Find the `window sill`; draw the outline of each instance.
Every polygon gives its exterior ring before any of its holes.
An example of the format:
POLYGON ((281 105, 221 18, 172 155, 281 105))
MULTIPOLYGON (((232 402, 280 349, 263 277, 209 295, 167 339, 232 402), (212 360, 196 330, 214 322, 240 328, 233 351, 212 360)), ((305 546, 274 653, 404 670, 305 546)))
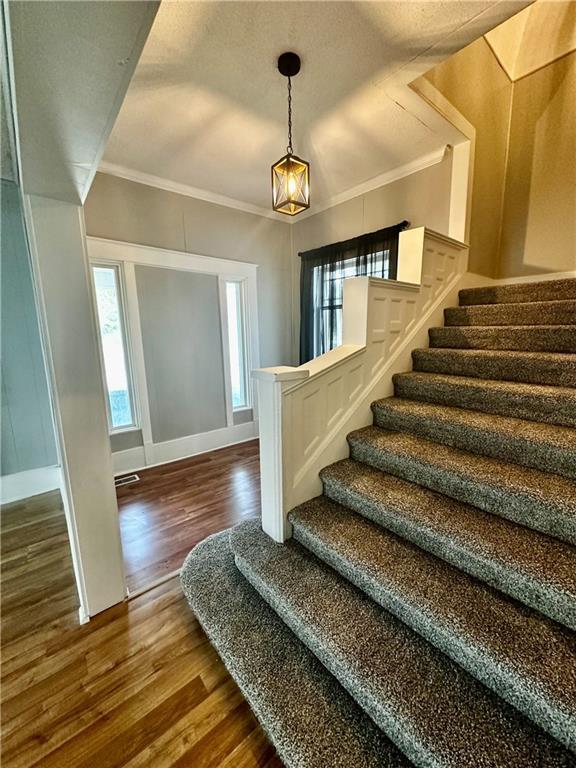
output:
POLYGON ((142 429, 139 425, 132 425, 134 426, 125 427, 114 429, 109 429, 109 436, 139 431, 142 429))

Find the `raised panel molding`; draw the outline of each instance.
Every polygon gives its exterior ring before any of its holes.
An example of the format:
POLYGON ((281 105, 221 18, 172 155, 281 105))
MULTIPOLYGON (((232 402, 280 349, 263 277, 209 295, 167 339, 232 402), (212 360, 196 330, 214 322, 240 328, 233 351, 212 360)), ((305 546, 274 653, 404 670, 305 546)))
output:
POLYGON ((274 446, 274 453, 281 458, 273 467, 269 462, 262 465, 262 521, 264 530, 279 542, 291 536, 287 516, 290 509, 321 492, 319 472, 323 467, 348 455, 346 436, 351 431, 371 423, 370 405, 374 400, 392 394, 392 374, 409 368, 411 351, 416 346, 427 346, 427 330, 430 325, 441 322, 443 308, 454 302, 467 266, 468 245, 420 227, 401 234, 399 257, 407 274, 420 276, 416 284, 365 277, 347 279, 344 284, 343 319, 343 339, 354 339, 355 344, 340 347, 298 368, 262 369, 254 372, 261 395, 276 403, 276 413, 260 420, 260 436, 263 445, 274 446))

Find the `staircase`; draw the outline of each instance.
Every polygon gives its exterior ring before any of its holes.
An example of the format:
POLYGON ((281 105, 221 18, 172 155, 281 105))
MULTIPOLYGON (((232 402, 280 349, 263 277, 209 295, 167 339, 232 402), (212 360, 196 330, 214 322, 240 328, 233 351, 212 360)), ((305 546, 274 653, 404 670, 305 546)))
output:
POLYGON ((442 768, 543 768, 576 765, 576 279, 465 290, 460 292, 460 307, 445 310, 445 327, 430 329, 430 348, 413 351, 413 372, 394 376, 395 396, 373 403, 374 424, 349 435, 350 457, 322 470, 323 494, 291 511, 293 538, 283 545, 273 542, 253 520, 205 540, 189 554, 182 571, 183 588, 192 607, 288 766, 302 768, 394 768, 411 766, 442 768))

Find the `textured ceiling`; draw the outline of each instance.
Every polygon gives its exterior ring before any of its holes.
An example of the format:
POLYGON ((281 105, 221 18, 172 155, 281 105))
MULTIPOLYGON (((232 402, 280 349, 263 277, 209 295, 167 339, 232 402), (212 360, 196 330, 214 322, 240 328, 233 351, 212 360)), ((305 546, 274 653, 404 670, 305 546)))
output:
POLYGON ((276 57, 285 50, 295 50, 303 59, 302 71, 293 81, 294 109, 294 151, 311 161, 313 203, 319 204, 373 178, 440 148, 448 140, 438 127, 411 108, 406 83, 527 5, 523 2, 473 0, 390 2, 164 2, 161 6, 106 149, 104 161, 135 172, 152 175, 265 208, 270 206, 270 165, 286 151, 286 80, 276 71, 276 57))

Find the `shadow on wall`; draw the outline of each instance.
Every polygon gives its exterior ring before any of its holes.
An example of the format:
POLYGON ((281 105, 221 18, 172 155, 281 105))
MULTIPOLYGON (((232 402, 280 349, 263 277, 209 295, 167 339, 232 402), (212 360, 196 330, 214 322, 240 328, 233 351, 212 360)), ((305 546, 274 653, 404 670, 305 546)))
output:
POLYGON ((571 270, 576 269, 576 139, 576 51, 513 83, 514 84, 504 202, 501 230, 499 274, 503 277, 571 270))

